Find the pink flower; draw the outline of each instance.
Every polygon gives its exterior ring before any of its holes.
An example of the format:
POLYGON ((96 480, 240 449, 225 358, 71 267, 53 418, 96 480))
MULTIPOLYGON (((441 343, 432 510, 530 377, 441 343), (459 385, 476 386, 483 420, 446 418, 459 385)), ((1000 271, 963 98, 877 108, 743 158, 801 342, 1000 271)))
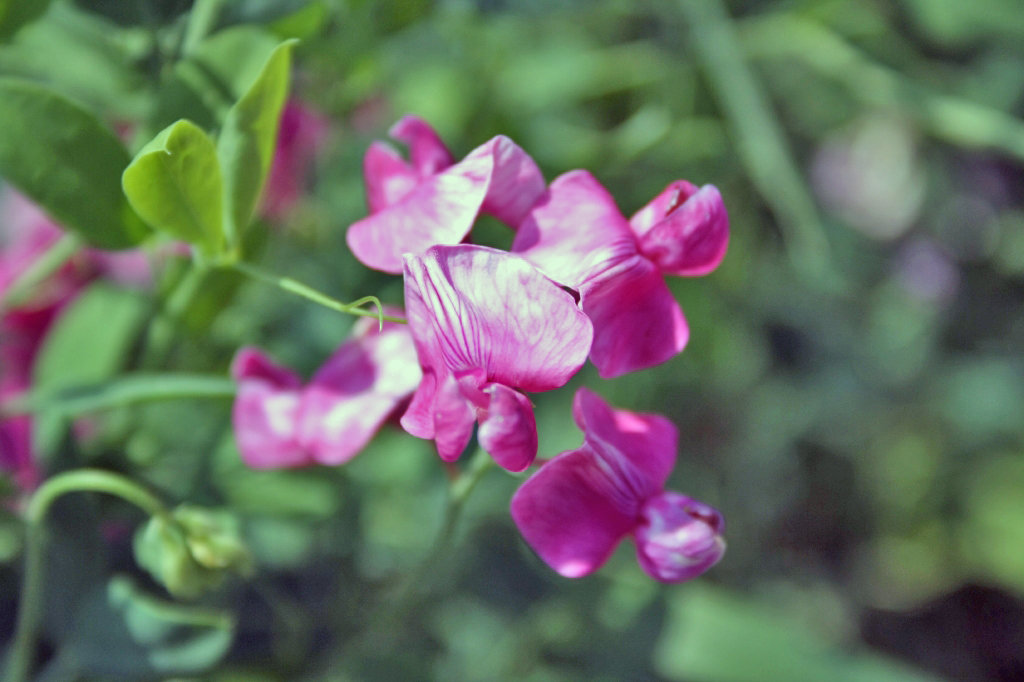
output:
POLYGON ((665 283, 662 275, 698 276, 712 271, 724 257, 728 241, 728 218, 718 190, 709 184, 699 189, 685 181, 675 181, 628 221, 622 216, 609 193, 587 171, 575 170, 556 178, 519 227, 512 248, 552 278, 579 291, 582 308, 595 325, 591 359, 604 379, 662 363, 684 349, 690 332, 682 312, 665 283))
POLYGON ((537 433, 532 406, 524 392, 548 391, 563 386, 585 361, 592 339, 592 326, 570 295, 518 256, 485 247, 463 245, 433 247, 420 256, 405 256, 405 298, 409 324, 425 376, 400 423, 413 436, 435 440, 440 457, 447 462, 457 459, 469 442, 475 421, 480 423, 478 438, 481 446, 505 469, 518 472, 530 466, 537 453, 537 433))
POLYGON ((611 409, 599 396, 581 387, 574 398, 574 419, 584 433, 584 443, 579 449, 563 453, 540 468, 513 496, 510 513, 529 546, 552 568, 565 577, 582 577, 596 570, 606 561, 622 538, 633 535, 641 567, 654 578, 669 583, 695 578, 716 563, 724 555, 723 519, 715 509, 684 495, 662 489, 675 462, 678 434, 674 425, 664 417, 611 409))
POLYGON ((305 386, 294 372, 275 364, 255 348, 243 348, 237 353, 232 365, 232 375, 240 384, 233 410, 233 421, 237 444, 245 463, 255 468, 279 468, 315 464, 334 465, 346 463, 367 444, 382 423, 418 385, 421 375, 411 337, 404 325, 387 322, 379 333, 377 319, 365 318, 357 323, 353 337, 341 345, 305 386))
POLYGON ((462 161, 454 165, 450 154, 429 124, 414 116, 406 116, 391 127, 390 136, 409 144, 411 162, 405 162, 394 149, 383 143, 372 144, 364 158, 364 171, 370 215, 348 227, 347 241, 355 256, 368 267, 395 274, 402 272, 402 256, 407 253, 418 254, 435 245, 454 245, 464 240, 481 210, 512 226, 518 224, 545 188, 543 177, 533 160, 516 144, 503 135, 495 137, 474 150, 462 161))
POLYGON ((319 149, 325 142, 329 133, 329 122, 326 118, 294 100, 289 100, 283 110, 274 158, 268 176, 263 199, 263 213, 271 219, 282 220, 299 200, 303 193, 305 179, 319 149))

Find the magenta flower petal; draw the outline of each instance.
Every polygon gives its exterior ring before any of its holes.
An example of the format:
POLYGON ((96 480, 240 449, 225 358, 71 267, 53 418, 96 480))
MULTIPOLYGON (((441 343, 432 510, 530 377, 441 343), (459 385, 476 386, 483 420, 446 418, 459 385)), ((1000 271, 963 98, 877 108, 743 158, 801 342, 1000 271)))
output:
POLYGON ((588 171, 577 170, 561 175, 553 181, 547 193, 539 199, 519 227, 512 248, 556 281, 575 288, 609 268, 636 254, 635 240, 628 223, 617 208, 612 197, 588 171))
POLYGON ((621 509, 607 493, 606 476, 597 458, 585 450, 566 452, 543 466, 516 491, 511 500, 511 515, 527 543, 546 563, 563 576, 573 578, 585 576, 600 567, 608 558, 621 538, 630 532, 636 523, 635 509, 621 509))
POLYGON ((403 325, 387 322, 379 333, 376 319, 365 318, 357 323, 354 337, 342 345, 315 374, 303 393, 298 439, 320 464, 335 465, 345 463, 364 448, 387 417, 419 385, 421 373, 411 337, 403 325))
POLYGON ((707 274, 716 268, 724 257, 729 241, 729 222, 724 203, 718 190, 711 184, 698 189, 687 181, 675 181, 631 219, 630 224, 638 239, 640 251, 665 273, 686 276, 697 276, 707 274))
POLYGON ((535 162, 525 151, 506 136, 497 136, 470 154, 490 155, 493 161, 493 168, 486 197, 481 210, 495 217, 513 228, 519 225, 536 201, 544 194, 546 187, 544 178, 535 162))
POLYGON ((616 470, 625 471, 628 467, 613 460, 626 458, 635 472, 624 473, 620 478, 631 479, 630 486, 637 498, 644 498, 663 487, 675 464, 678 444, 678 429, 671 421, 660 415, 639 413, 612 408, 598 395, 581 386, 574 397, 573 408, 574 421, 585 434, 585 444, 598 454, 616 470))
POLYGON ((413 115, 406 115, 392 126, 388 135, 407 144, 409 148, 411 164, 421 178, 438 173, 453 165, 454 161, 449 151, 434 129, 423 119, 413 115))
POLYGON ((532 464, 538 450, 538 434, 532 405, 527 397, 523 394, 500 384, 491 384, 484 391, 489 397, 486 415, 481 421, 478 436, 481 447, 492 456, 499 465, 512 472, 523 471, 532 464))
POLYGON ((497 136, 474 150, 462 161, 453 165, 447 150, 428 123, 407 115, 392 128, 391 135, 408 143, 412 162, 408 164, 395 152, 385 145, 375 144, 370 147, 364 161, 368 203, 371 215, 351 225, 347 234, 348 244, 358 259, 368 267, 396 274, 402 270, 401 258, 405 253, 420 254, 432 245, 457 245, 467 236, 479 212, 486 211, 515 227, 544 189, 544 180, 535 163, 521 148, 504 136, 497 136))
POLYGON ((610 378, 656 365, 673 357, 685 347, 689 336, 688 326, 681 310, 654 264, 641 257, 633 257, 583 285, 580 290, 582 308, 594 324, 594 341, 590 357, 602 378, 610 378))
POLYGON ((296 466, 311 463, 311 458, 298 441, 297 427, 301 408, 300 378, 292 372, 277 365, 259 351, 252 348, 243 348, 237 353, 230 372, 239 384, 238 391, 233 407, 232 416, 237 445, 244 461, 253 468, 271 468, 296 466))
POLYGON ((490 402, 498 397, 494 407, 508 420, 503 427, 497 421, 487 428, 487 443, 499 448, 502 461, 511 461, 511 443, 531 437, 522 433, 514 437, 509 430, 514 423, 520 429, 534 428, 521 412, 529 402, 517 397, 513 406, 499 389, 488 390, 495 384, 519 391, 547 391, 563 385, 584 363, 592 338, 591 324, 568 293, 520 258, 485 246, 435 246, 421 256, 405 256, 405 295, 409 324, 425 377, 401 423, 415 436, 436 439, 442 458, 456 458, 467 442, 474 418, 486 421, 490 402))
POLYGON ((389 323, 378 333, 377 320, 365 319, 358 323, 353 337, 340 346, 304 388, 298 375, 275 364, 255 349, 241 349, 232 364, 232 375, 240 383, 233 414, 236 439, 243 458, 250 466, 265 468, 296 466, 315 463, 334 465, 348 461, 366 445, 383 422, 419 384, 421 373, 411 337, 404 325, 389 323))
POLYGON ((642 510, 642 519, 635 532, 638 559, 642 568, 653 577, 664 582, 678 582, 691 579, 703 573, 721 559, 725 550, 725 542, 722 536, 724 522, 719 512, 710 506, 682 494, 667 491, 647 501, 642 510))
POLYGON ((398 202, 415 188, 421 177, 401 156, 398 152, 384 142, 373 142, 365 154, 363 164, 367 203, 370 214, 377 213, 398 202))
POLYGON ((274 219, 282 219, 302 196, 308 170, 329 133, 329 123, 324 117, 294 100, 289 100, 283 109, 274 156, 268 176, 263 199, 263 213, 274 219))
POLYGON ((424 367, 442 365, 452 372, 482 369, 488 381, 530 392, 551 390, 565 384, 584 362, 592 339, 591 324, 570 295, 522 259, 512 254, 481 246, 461 245, 452 247, 433 247, 421 257, 406 256, 405 285, 408 318, 424 367), (420 339, 436 339, 436 348, 426 349, 420 339))
POLYGON ((402 256, 407 253, 417 254, 436 244, 458 244, 469 232, 487 193, 487 182, 491 169, 491 160, 486 157, 472 157, 446 171, 423 180, 396 203, 351 225, 346 236, 348 245, 360 262, 371 268, 394 274, 402 272, 402 256))

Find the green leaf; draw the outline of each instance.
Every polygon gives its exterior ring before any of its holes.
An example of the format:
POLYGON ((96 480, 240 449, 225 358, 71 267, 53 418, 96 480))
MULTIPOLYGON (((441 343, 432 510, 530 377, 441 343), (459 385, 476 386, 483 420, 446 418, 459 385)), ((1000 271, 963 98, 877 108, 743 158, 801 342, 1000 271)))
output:
POLYGON ((50 4, 50 0, 0 0, 0 40, 6 39, 13 35, 19 28, 43 14, 50 4))
POLYGON ((214 143, 204 131, 190 121, 180 120, 165 129, 144 146, 124 171, 122 181, 124 192, 133 208, 153 227, 198 247, 204 255, 213 256, 222 252, 225 244, 222 219, 223 183, 214 143))
POLYGON ((38 203, 58 222, 81 235, 90 244, 102 248, 115 249, 131 247, 142 241, 147 233, 145 227, 129 206, 121 192, 119 178, 131 158, 120 141, 89 112, 66 98, 36 84, 11 78, 0 79, 0 175, 38 203))
POLYGON ((63 670, 74 670, 81 676, 106 679, 162 679, 166 676, 198 673, 217 663, 228 650, 234 637, 235 623, 229 612, 182 605, 158 599, 142 591, 127 577, 115 576, 106 587, 92 593, 75 616, 76 627, 65 647, 59 652, 63 670))
MULTIPOLYGON (((48 333, 33 367, 33 390, 49 393, 59 391, 72 386, 102 382, 115 374, 122 366, 147 310, 146 301, 138 294, 102 283, 97 283, 88 288, 65 310, 48 333)), ((40 411, 33 424, 37 449, 42 457, 55 450, 64 432, 63 415, 57 412, 40 411)))
POLYGON ((786 680, 790 682, 816 682, 822 680, 837 682, 938 682, 935 678, 899 662, 866 652, 855 654, 784 612, 770 609, 721 589, 693 583, 673 594, 668 622, 655 651, 656 670, 668 679, 698 682, 760 682, 764 680, 786 680))
POLYGON ((274 155, 281 113, 288 93, 291 50, 295 41, 286 41, 275 48, 247 92, 229 110, 219 137, 217 151, 223 168, 227 202, 225 222, 235 236, 248 225, 263 187, 274 155))

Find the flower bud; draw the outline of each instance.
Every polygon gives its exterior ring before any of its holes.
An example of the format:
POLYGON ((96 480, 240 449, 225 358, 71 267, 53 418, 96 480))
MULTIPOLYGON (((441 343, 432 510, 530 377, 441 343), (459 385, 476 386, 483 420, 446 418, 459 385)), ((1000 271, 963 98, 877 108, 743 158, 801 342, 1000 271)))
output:
POLYGON ((725 550, 725 542, 721 535, 724 528, 724 522, 719 512, 710 506, 678 493, 667 491, 648 499, 641 511, 641 519, 635 531, 638 559, 643 569, 654 578, 664 582, 680 582, 697 577, 720 560, 725 550))
POLYGON ((220 584, 228 571, 245 574, 251 571, 251 557, 240 539, 237 520, 227 513, 181 505, 169 516, 155 516, 135 534, 134 547, 137 562, 143 567, 174 596, 182 598, 194 598, 220 584))

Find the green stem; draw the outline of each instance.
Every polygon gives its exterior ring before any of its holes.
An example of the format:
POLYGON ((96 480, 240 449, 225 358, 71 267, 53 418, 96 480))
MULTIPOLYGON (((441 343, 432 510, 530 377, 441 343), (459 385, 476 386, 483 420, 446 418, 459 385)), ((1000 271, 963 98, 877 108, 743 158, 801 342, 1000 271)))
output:
POLYGON ((177 326, 200 289, 208 270, 193 265, 181 276, 155 318, 147 330, 143 354, 140 364, 144 367, 156 367, 161 365, 166 359, 174 339, 177 326))
POLYGON ((374 317, 378 319, 382 328, 384 321, 399 323, 408 323, 405 318, 383 314, 381 302, 374 296, 367 296, 347 304, 330 297, 302 283, 288 277, 282 277, 266 271, 256 266, 239 261, 228 264, 228 266, 252 278, 305 298, 309 300, 336 311, 357 316, 374 317), (377 310, 373 312, 359 307, 368 303, 373 303, 377 310))
POLYGON ((82 247, 83 243, 81 239, 75 235, 68 233, 63 236, 29 266, 8 288, 0 299, 0 312, 17 306, 25 301, 35 287, 53 274, 82 247))
POLYGON ((166 516, 170 513, 157 497, 126 477, 110 472, 93 469, 80 469, 57 475, 43 483, 30 498, 25 514, 27 530, 25 568, 15 633, 4 679, 10 682, 25 682, 28 678, 35 651, 35 644, 42 614, 43 600, 43 562, 46 537, 44 523, 45 515, 55 500, 68 492, 101 492, 119 497, 137 506, 152 516, 166 516))
POLYGON ((192 398, 210 399, 233 398, 237 391, 237 384, 227 377, 196 374, 156 374, 140 373, 124 375, 109 381, 97 384, 66 387, 56 390, 40 390, 0 403, 0 418, 45 411, 67 417, 74 417, 84 413, 147 402, 192 398))
POLYGON ((741 45, 721 0, 679 0, 677 5, 689 23, 692 44, 710 85, 720 101, 737 141, 738 150, 754 184, 779 220, 791 260, 800 273, 819 279, 828 273, 829 245, 822 230, 820 216, 787 146, 784 134, 757 80, 744 60, 741 45))

